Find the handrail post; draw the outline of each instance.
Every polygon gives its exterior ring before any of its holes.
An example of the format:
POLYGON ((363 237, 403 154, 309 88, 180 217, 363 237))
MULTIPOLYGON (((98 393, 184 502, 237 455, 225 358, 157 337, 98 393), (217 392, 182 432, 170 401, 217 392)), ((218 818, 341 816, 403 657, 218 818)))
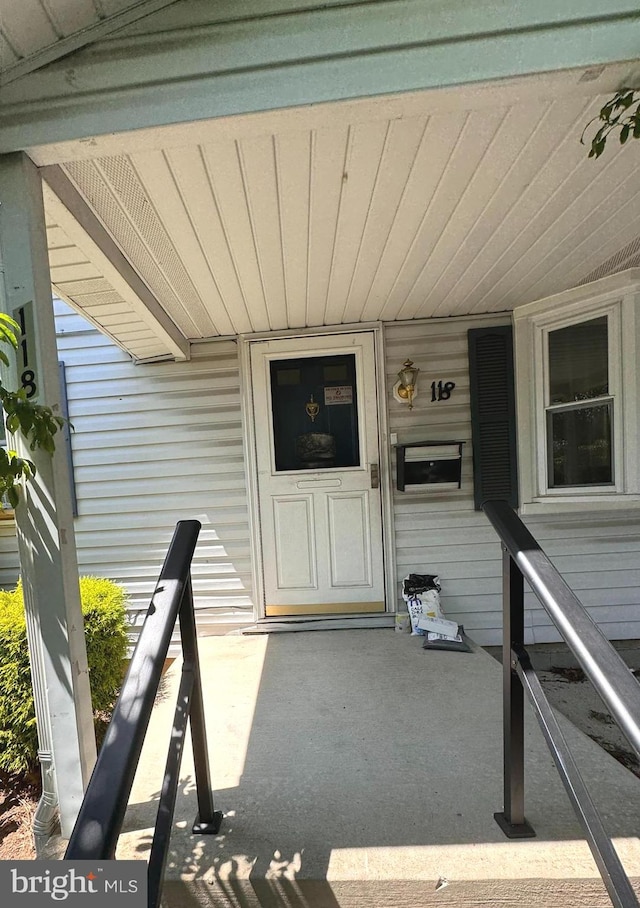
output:
POLYGON ((556 718, 524 648, 524 579, 548 613, 606 706, 636 751, 640 753, 640 690, 629 669, 592 619, 531 534, 506 501, 485 501, 483 509, 502 541, 503 560, 504 812, 493 815, 508 838, 536 835, 524 816, 524 750, 523 695, 526 690, 564 786, 581 824, 614 908, 640 908, 640 903, 582 778, 556 718))
POLYGON ((524 582, 522 573, 503 544, 502 570, 503 574, 503 750, 504 793, 504 811, 494 813, 494 818, 508 838, 523 838, 535 836, 535 832, 524 816, 524 693, 523 686, 513 663, 512 651, 521 649, 524 644, 524 582))
POLYGON ((191 575, 189 573, 179 614, 184 669, 193 672, 193 686, 189 717, 191 733, 198 808, 198 813, 192 829, 193 834, 218 834, 223 818, 222 811, 215 811, 211 783, 201 679, 197 642, 191 575))
POLYGON ((184 588, 201 526, 199 520, 178 521, 119 695, 65 855, 66 859, 81 860, 113 859, 148 726, 175 624, 184 595, 184 588))

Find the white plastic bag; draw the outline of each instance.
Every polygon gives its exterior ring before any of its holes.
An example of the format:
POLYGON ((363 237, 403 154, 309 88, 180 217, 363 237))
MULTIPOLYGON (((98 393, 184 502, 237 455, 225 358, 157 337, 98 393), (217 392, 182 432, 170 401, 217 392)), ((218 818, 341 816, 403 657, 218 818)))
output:
POLYGON ((426 616, 437 618, 443 618, 439 594, 440 590, 439 579, 436 575, 423 575, 411 574, 404 578, 402 588, 402 594, 407 606, 411 623, 411 634, 424 636, 426 632, 418 627, 419 617, 426 616))

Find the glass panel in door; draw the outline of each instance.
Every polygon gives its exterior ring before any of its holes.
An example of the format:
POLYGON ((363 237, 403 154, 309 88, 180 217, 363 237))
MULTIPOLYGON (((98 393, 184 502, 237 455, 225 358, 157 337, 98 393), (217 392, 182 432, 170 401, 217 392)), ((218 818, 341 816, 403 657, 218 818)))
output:
POLYGON ((356 382, 356 358, 353 354, 274 360, 270 365, 271 398, 276 472, 299 470, 341 469, 360 466, 360 448, 358 424, 358 404, 356 382))

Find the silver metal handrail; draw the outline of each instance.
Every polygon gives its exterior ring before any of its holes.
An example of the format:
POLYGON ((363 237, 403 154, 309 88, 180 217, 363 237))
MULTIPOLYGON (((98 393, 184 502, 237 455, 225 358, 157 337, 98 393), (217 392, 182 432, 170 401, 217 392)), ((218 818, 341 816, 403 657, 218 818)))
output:
POLYGON ((572 756, 570 750, 524 647, 524 579, 546 610, 610 713, 636 752, 640 755, 640 685, 615 649, 603 634, 507 501, 486 501, 482 507, 501 540, 503 548, 503 632, 504 810, 493 815, 508 838, 522 838, 536 835, 524 814, 524 695, 526 691, 573 807, 585 831, 585 835, 612 902, 615 908, 639 908, 638 900, 572 756))

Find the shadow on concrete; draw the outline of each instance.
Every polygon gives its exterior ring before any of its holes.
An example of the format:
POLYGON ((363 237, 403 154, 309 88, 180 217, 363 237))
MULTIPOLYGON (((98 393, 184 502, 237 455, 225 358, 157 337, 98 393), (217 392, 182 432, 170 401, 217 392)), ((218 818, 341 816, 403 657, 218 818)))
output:
MULTIPOLYGON (((481 650, 470 654, 422 651, 419 640, 382 629, 206 639, 200 645, 216 808, 226 815, 220 834, 210 838, 189 835, 197 811, 195 789, 186 756, 167 871, 169 893, 178 877, 190 879, 203 904, 334 908, 379 899, 387 886, 391 906, 404 889, 408 905, 448 903, 451 879, 459 891, 473 881, 477 898, 480 879, 487 898, 508 898, 505 877, 543 881, 550 875, 560 878, 558 843, 566 844, 566 877, 589 880, 591 905, 598 905, 603 892, 577 822, 535 723, 527 729, 527 817, 538 833, 537 839, 509 844, 493 820, 493 811, 502 809, 501 675, 499 665, 481 650), (554 870, 550 870, 549 843, 554 843, 554 870)), ((577 747, 576 755, 613 836, 632 840, 636 854, 640 782, 568 724, 565 731, 577 747)), ((147 854, 157 789, 128 811, 127 830, 141 830, 132 842, 137 857, 147 854)), ((538 890, 535 904, 546 905, 544 891, 538 890)), ((183 890, 178 903, 189 905, 183 890)))

